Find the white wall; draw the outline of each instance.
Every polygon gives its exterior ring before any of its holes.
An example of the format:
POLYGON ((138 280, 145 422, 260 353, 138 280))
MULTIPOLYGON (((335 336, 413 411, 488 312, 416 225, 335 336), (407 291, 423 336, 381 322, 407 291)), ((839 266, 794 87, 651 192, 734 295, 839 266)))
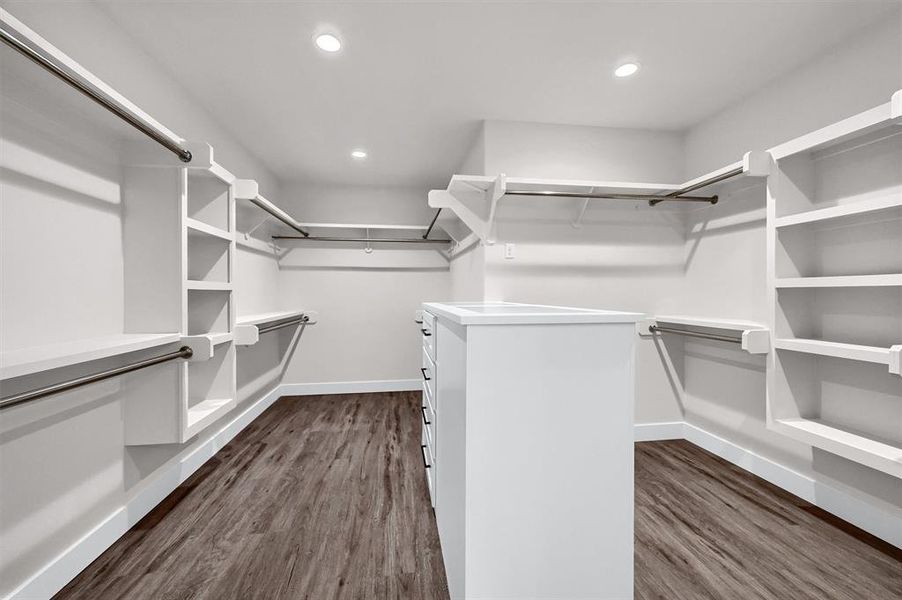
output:
POLYGON ((619 181, 636 181, 670 183, 681 181, 682 175, 682 138, 679 133, 658 131, 490 120, 485 122, 484 159, 484 174, 493 175, 504 173, 511 177, 527 177, 619 181))
POLYGON ((749 96, 686 131, 685 159, 687 179, 712 170, 740 157, 745 151, 766 149, 805 133, 827 125, 845 116, 852 115, 888 101, 893 92, 902 88, 902 7, 879 24, 837 46, 830 52, 780 78, 749 96))
MULTIPOLYGON (((319 312, 317 324, 307 328, 286 374, 285 383, 305 383, 417 379, 421 362, 419 332, 414 323, 414 314, 422 302, 446 299, 450 293, 448 263, 434 247, 383 245, 373 245, 373 253, 365 253, 363 244, 344 244, 283 241, 286 252, 281 261, 281 290, 285 306, 298 306, 319 312)), ((392 188, 349 186, 319 186, 297 183, 286 186, 280 205, 304 222, 427 225, 435 212, 425 204, 426 190, 415 188, 392 188)), ((383 235, 373 230, 372 237, 383 235)))
MULTIPOLYGON (((3 137, 3 216, 0 227, 3 245, 4 297, 20 297, 21 285, 45 298, 26 307, 3 302, 2 324, 32 320, 34 344, 84 337, 88 327, 97 335, 122 331, 122 272, 121 191, 113 146, 80 153, 64 128, 33 119, 13 125, 12 107, 5 105, 1 129, 3 137), (112 307, 105 317, 87 318, 81 312, 101 306, 112 307), (47 261, 31 259, 35 245, 39 244, 47 261), (50 319, 68 320, 68 327, 49 327, 50 319), (58 308, 76 293, 83 302, 58 308), (11 162, 28 154, 27 161, 11 162)), ((154 447, 125 447, 122 414, 128 388, 139 378, 155 376, 147 371, 55 398, 53 402, 7 411, 0 424, 0 596, 5 596, 148 487, 159 471, 184 459, 212 434, 207 432, 190 444, 154 447)), ((213 144, 216 160, 240 177, 258 178, 264 190, 278 190, 275 178, 242 145, 204 111, 202 102, 190 97, 95 6, 84 3, 3 3, 5 8, 181 136, 213 144)), ((270 358, 240 361, 249 367, 239 370, 240 400, 258 396, 279 374, 274 350, 263 348, 260 353, 270 352, 270 358)), ((32 65, 30 73, 48 94, 32 99, 44 109, 53 108, 57 97, 80 99, 77 92, 32 65)), ((240 278, 259 266, 239 254, 237 271, 240 278)), ((117 361, 106 361, 93 367, 106 368, 117 361)), ((239 293, 242 302, 253 303, 247 294, 239 293)))

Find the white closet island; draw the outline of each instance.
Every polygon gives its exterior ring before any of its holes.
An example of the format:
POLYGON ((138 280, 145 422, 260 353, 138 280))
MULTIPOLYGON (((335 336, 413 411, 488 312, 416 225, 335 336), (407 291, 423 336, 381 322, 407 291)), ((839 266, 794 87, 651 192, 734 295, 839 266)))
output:
POLYGON ((424 398, 423 454, 434 505, 451 598, 596 598, 625 599, 633 597, 633 419, 635 323, 642 314, 508 303, 424 304, 422 313, 424 398))

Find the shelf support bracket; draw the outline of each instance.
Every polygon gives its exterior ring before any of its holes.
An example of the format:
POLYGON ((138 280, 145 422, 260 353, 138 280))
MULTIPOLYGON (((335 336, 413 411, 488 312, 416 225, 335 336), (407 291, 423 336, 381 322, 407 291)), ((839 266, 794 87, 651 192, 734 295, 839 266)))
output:
MULTIPOLYGON (((584 201, 582 206, 578 213, 576 218, 571 222, 571 226, 575 229, 580 229, 582 226, 582 221, 588 208, 590 200, 587 197, 584 201)), ((594 186, 589 193, 594 193, 594 186)))
POLYGON ((505 195, 507 187, 506 182, 506 175, 502 173, 498 175, 486 191, 486 198, 489 204, 489 209, 488 218, 485 225, 484 240, 487 245, 493 245, 496 240, 496 231, 495 222, 498 202, 505 195))
POLYGON ((902 376, 902 345, 895 345, 890 347, 889 352, 889 373, 902 376))
POLYGON ((898 125, 902 125, 902 88, 893 94, 891 98, 891 119, 898 125))

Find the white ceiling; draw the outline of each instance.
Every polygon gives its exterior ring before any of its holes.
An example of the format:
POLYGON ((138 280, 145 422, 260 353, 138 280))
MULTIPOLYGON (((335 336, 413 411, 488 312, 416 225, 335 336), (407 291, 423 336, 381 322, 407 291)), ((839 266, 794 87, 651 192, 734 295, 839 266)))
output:
POLYGON ((108 13, 170 72, 284 181, 340 182, 347 184, 443 185, 462 159, 483 118, 607 126, 676 129, 689 127, 880 18, 894 3, 856 2, 663 2, 659 3, 493 2, 111 2, 108 13), (338 32, 345 45, 338 55, 326 55, 312 45, 313 33, 324 27, 338 32), (612 68, 628 57, 636 57, 644 67, 634 79, 613 79, 612 68), (359 146, 371 154, 365 162, 353 161, 348 153, 359 146))

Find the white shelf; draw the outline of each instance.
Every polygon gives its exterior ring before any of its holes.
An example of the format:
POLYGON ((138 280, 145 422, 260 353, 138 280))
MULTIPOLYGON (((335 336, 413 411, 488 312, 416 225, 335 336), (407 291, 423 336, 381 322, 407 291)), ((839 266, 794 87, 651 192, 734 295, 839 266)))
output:
POLYGON ((805 224, 814 223, 877 212, 902 207, 902 194, 894 194, 888 196, 836 206, 808 211, 776 218, 774 222, 776 228, 781 228, 805 224))
POLYGON ((664 322, 689 326, 703 327, 734 330, 767 330, 767 327, 760 324, 746 321, 726 319, 700 318, 699 317, 675 315, 659 315, 654 318, 658 322, 664 322))
POLYGON ((363 224, 341 223, 300 223, 301 228, 306 228, 315 229, 319 228, 326 229, 359 229, 363 230, 367 229, 372 230, 423 231, 428 230, 428 225, 407 225, 385 224, 363 224))
POLYGON ((0 354, 0 379, 8 379, 72 365, 98 360, 178 342, 181 337, 177 332, 164 334, 118 334, 10 351, 0 354))
POLYGON ((776 288, 831 288, 854 287, 897 287, 902 286, 902 274, 883 274, 879 275, 838 276, 816 277, 777 278, 775 284, 776 288))
POLYGON ((187 421, 185 431, 185 439, 192 437, 236 406, 236 400, 229 398, 223 399, 208 399, 198 403, 188 408, 187 415, 187 421))
POLYGON ((241 346, 250 346, 256 344, 259 340, 259 330, 261 326, 270 323, 274 323, 307 315, 309 319, 307 324, 313 324, 316 319, 316 313, 304 311, 275 311, 277 312, 264 313, 239 317, 236 322, 235 333, 235 344, 241 346))
POLYGON ((777 339, 774 346, 778 349, 838 358, 881 364, 890 365, 892 349, 890 348, 842 343, 808 339, 777 339))
POLYGON ((295 310, 291 311, 278 311, 242 316, 238 317, 235 324, 241 326, 254 325, 259 325, 289 319, 295 317, 299 317, 306 313, 302 310, 295 310))
POLYGON ((640 336, 652 336, 649 327, 653 325, 680 325, 688 327, 713 329, 721 331, 729 331, 741 336, 741 349, 751 354, 768 354, 770 350, 770 333, 769 329, 759 324, 750 322, 724 319, 715 319, 676 315, 660 315, 650 319, 640 320, 637 324, 637 331, 640 336))
POLYGON ((778 160, 801 153, 819 151, 857 138, 861 138, 873 132, 893 126, 899 117, 894 113, 893 102, 889 101, 879 106, 776 146, 769 150, 774 159, 778 160))
MULTIPOLYGON (((707 185, 702 189, 713 195, 748 185, 746 182, 735 183, 747 177, 765 177, 770 173, 772 160, 767 152, 747 152, 741 160, 681 184, 635 182, 506 177, 503 173, 497 176, 453 175, 446 189, 429 191, 428 206, 453 212, 459 222, 439 218, 438 222, 454 241, 461 243, 471 231, 481 241, 490 244, 495 243, 495 222, 498 202, 506 196, 513 196, 512 192, 552 192, 573 194, 572 198, 579 200, 581 195, 625 194, 643 196, 657 196, 664 195, 708 181, 741 169, 740 176, 734 175, 719 182, 707 185)), ((663 203, 659 209, 673 203, 663 203)), ((643 198, 635 198, 641 205, 643 198)))
POLYGON ((902 477, 902 448, 868 436, 815 419, 783 419, 776 421, 774 429, 788 436, 803 442, 897 477, 902 477))
POLYGON ((229 232, 190 217, 186 219, 186 225, 189 235, 198 234, 209 236, 226 241, 232 241, 234 236, 229 232))
POLYGON ((187 280, 186 285, 187 289, 192 290, 221 291, 232 291, 232 284, 227 282, 187 280))

